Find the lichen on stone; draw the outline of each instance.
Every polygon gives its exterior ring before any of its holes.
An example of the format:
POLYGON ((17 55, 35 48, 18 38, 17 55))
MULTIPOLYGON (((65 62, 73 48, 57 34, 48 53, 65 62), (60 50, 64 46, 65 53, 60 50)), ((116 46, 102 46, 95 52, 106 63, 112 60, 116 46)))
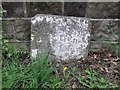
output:
POLYGON ((36 48, 42 51, 43 50, 51 50, 53 55, 59 60, 64 60, 79 59, 86 56, 87 52, 87 48, 89 43, 90 30, 89 25, 89 20, 84 18, 72 17, 59 16, 51 15, 36 15, 32 21, 32 26, 35 28, 33 28, 31 32, 37 36, 38 40, 37 38, 38 41, 31 42, 36 44, 41 47, 32 46, 34 47, 32 48, 36 48), (40 26, 39 27, 39 28, 34 27, 36 25, 40 26), (41 33, 34 33, 35 31, 41 33), (46 25, 48 26, 45 26, 46 25))

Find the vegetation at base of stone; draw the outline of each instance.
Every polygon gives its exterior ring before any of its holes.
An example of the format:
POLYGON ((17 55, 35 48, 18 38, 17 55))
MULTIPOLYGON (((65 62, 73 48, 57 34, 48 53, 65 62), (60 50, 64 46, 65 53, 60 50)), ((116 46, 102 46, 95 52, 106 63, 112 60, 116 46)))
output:
POLYGON ((73 88, 113 88, 117 87, 117 85, 110 83, 105 79, 105 77, 100 74, 96 71, 87 69, 84 71, 84 75, 79 75, 81 74, 77 75, 75 74, 76 70, 75 69, 77 68, 72 68, 71 71, 65 73, 64 78, 65 81, 63 82, 64 84, 65 89, 67 86, 68 88, 68 84, 69 86, 71 81, 77 81, 72 85, 70 86, 73 88))
POLYGON ((83 75, 79 74, 78 76, 76 73, 76 67, 70 69, 66 67, 60 68, 60 64, 58 63, 54 65, 53 64, 53 63, 48 61, 47 57, 49 56, 44 53, 40 53, 37 58, 31 60, 31 62, 27 64, 25 63, 19 63, 19 58, 22 53, 23 57, 27 52, 23 51, 19 51, 14 47, 11 45, 7 43, 7 40, 3 40, 3 50, 2 54, 3 58, 2 61, 5 62, 1 64, 3 65, 2 72, 2 87, 5 88, 70 88, 68 87, 77 88, 110 88, 117 87, 117 86, 108 82, 105 78, 95 71, 89 70, 85 70, 84 72, 85 74, 83 75), (72 85, 71 86, 72 81, 76 81, 76 83, 72 85), (62 68, 62 73, 61 71, 62 68))
MULTIPOLYGON (((87 70, 85 71, 86 75, 86 78, 85 78, 81 76, 76 76, 76 75, 72 73, 67 75, 66 73, 65 76, 64 80, 61 80, 59 74, 53 74, 54 68, 48 64, 48 62, 46 58, 45 57, 42 61, 40 58, 37 58, 37 59, 33 61, 29 64, 27 66, 25 65, 19 65, 16 61, 12 60, 12 62, 8 63, 3 67, 2 72, 2 76, 3 80, 2 84, 3 88, 67 88, 68 82, 70 82, 71 79, 68 78, 72 76, 70 75, 73 75, 72 79, 77 79, 79 84, 81 85, 81 88, 110 88, 115 87, 114 85, 110 85, 105 79, 95 72, 87 70)), ((72 86, 72 88, 78 88, 73 86, 72 86)))
POLYGON ((108 82, 109 81, 104 80, 106 79, 98 73, 94 71, 90 70, 85 70, 85 75, 86 73, 85 77, 79 76, 78 78, 76 75, 76 77, 78 81, 81 85, 81 87, 85 88, 83 87, 92 88, 107 88, 111 87, 112 88, 116 87, 116 86, 112 84, 111 86, 108 82))
MULTIPOLYGON (((8 53, 13 53, 11 54, 6 54, 6 56, 9 61, 5 63, 4 64, 2 70, 2 81, 3 79, 2 86, 4 88, 68 88, 68 84, 69 86, 72 80, 76 80, 77 82, 80 86, 80 88, 105 88, 116 87, 116 86, 112 84, 112 85, 105 80, 105 78, 98 73, 94 71, 90 70, 85 70, 85 72, 84 76, 80 75, 76 75, 76 68, 75 67, 68 71, 68 68, 66 67, 62 68, 62 72, 60 72, 60 65, 58 64, 55 65, 57 66, 53 66, 53 63, 49 62, 47 58, 49 56, 44 53, 39 54, 37 58, 36 59, 32 59, 30 63, 27 64, 23 63, 18 63, 17 60, 19 56, 19 55, 16 49, 15 48, 7 47, 6 51, 11 49, 12 50, 8 53)), ((72 85, 72 88, 78 88, 78 86, 76 85, 72 85)))
POLYGON ((2 83, 3 88, 40 88, 38 87, 45 88, 60 88, 61 81, 60 80, 59 76, 57 75, 53 75, 51 74, 53 70, 52 66, 49 65, 48 61, 46 56, 45 55, 40 58, 38 56, 38 58, 31 61, 28 65, 22 64, 17 64, 19 63, 15 60, 12 60, 12 62, 7 62, 9 63, 5 64, 2 70, 3 81, 2 83))

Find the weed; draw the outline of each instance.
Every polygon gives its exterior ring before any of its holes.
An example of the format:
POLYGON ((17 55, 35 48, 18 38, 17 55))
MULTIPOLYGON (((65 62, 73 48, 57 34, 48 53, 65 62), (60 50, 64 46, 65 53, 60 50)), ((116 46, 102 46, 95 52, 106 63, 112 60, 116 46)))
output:
POLYGON ((3 39, 2 48, 2 60, 8 60, 6 61, 13 60, 18 60, 18 59, 20 55, 24 55, 28 53, 26 52, 28 51, 22 50, 21 51, 16 49, 15 47, 10 44, 8 44, 8 41, 3 39))
POLYGON ((48 63, 47 56, 44 55, 46 54, 42 55, 42 57, 37 57, 36 59, 32 60, 33 61, 26 66, 23 64, 19 64, 14 60, 12 60, 12 62, 7 63, 6 66, 4 66, 2 70, 3 82, 2 84, 3 88, 40 88, 38 87, 45 88, 59 88, 61 83, 60 80, 59 76, 57 75, 55 75, 55 76, 51 74, 53 70, 52 65, 51 67, 48 63))
POLYGON ((78 80, 81 86, 81 87, 86 88, 84 87, 89 88, 111 88, 109 87, 113 88, 111 87, 117 87, 114 85, 110 85, 105 79, 105 78, 98 73, 94 71, 90 70, 85 70, 85 74, 83 78, 83 76, 78 76, 78 77, 74 75, 74 78, 75 76, 78 80))

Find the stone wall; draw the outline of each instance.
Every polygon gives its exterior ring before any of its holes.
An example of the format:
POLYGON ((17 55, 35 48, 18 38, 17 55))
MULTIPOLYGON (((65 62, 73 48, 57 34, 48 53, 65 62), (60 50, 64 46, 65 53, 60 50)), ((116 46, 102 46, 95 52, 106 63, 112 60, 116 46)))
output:
POLYGON ((19 49, 24 48, 25 50, 29 50, 30 48, 30 39, 31 31, 30 33, 31 27, 31 25, 30 18, 36 15, 37 14, 47 14, 56 15, 71 16, 82 17, 91 18, 92 28, 91 46, 90 44, 91 49, 89 50, 97 50, 105 46, 110 40, 113 42, 117 43, 120 35, 119 24, 120 20, 118 20, 120 17, 118 10, 119 12, 119 7, 118 2, 63 2, 65 3, 61 2, 6 2, 2 3, 2 5, 5 10, 7 10, 7 12, 3 14, 2 27, 3 25, 3 34, 4 38, 8 39, 10 43, 14 45, 19 49), (114 31, 114 35, 111 34, 113 34, 112 31, 114 31))

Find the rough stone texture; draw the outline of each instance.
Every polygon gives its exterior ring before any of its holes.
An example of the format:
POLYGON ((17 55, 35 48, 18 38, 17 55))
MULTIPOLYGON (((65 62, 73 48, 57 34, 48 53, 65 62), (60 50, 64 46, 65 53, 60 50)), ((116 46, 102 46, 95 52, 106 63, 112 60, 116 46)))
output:
POLYGON ((3 16, 4 18, 8 17, 6 18, 11 17, 24 17, 24 5, 23 7, 24 3, 22 2, 6 2, 2 3, 2 5, 5 11, 6 10, 8 12, 4 13, 3 12, 3 16))
POLYGON ((119 3, 117 2, 90 2, 86 5, 89 6, 87 8, 86 17, 91 18, 96 18, 100 19, 101 18, 105 19, 112 18, 112 19, 115 18, 120 18, 120 15, 118 14, 119 8, 119 3))
POLYGON ((31 26, 31 22, 28 20, 17 20, 13 23, 15 23, 15 28, 17 35, 16 34, 16 39, 21 40, 26 40, 24 41, 30 40, 30 36, 31 34, 30 30, 31 26))
MULTIPOLYGON (((18 17, 19 18, 24 17, 26 11, 28 15, 25 16, 31 17, 37 14, 37 13, 44 14, 54 14, 59 15, 72 16, 85 17, 100 19, 115 18, 118 16, 119 19, 120 15, 120 1, 119 3, 111 2, 90 2, 86 3, 82 2, 65 2, 63 6, 63 3, 45 2, 27 2, 26 5, 28 6, 25 6, 25 3, 11 2, 7 2, 9 3, 2 3, 4 9, 7 10, 7 13, 3 13, 5 18, 9 18, 13 17, 14 18, 18 17), (27 11, 24 9, 27 8, 27 11), (85 15, 86 13, 86 16, 85 15)), ((106 30, 107 29, 112 28, 116 35, 120 37, 120 32, 119 27, 120 29, 120 24, 118 24, 118 30, 117 27, 117 23, 120 23, 120 22, 114 21, 115 22, 111 21, 108 22, 108 20, 102 21, 98 21, 100 20, 91 22, 93 27, 92 30, 91 41, 94 41, 94 43, 91 43, 90 47, 95 50, 97 48, 99 49, 106 44, 101 44, 104 43, 100 41, 104 40, 108 40, 108 36, 109 37, 110 37, 109 39, 115 41, 117 40, 117 38, 112 36, 111 33, 106 30), (118 35, 117 33, 118 31, 118 35), (101 43, 98 43, 99 42, 101 43)), ((15 19, 17 20, 9 20, 3 21, 4 32, 6 32, 2 34, 6 37, 5 38, 15 42, 27 40, 28 42, 30 39, 30 24, 29 20, 22 20, 15 19)), ((119 37, 119 41, 120 43, 120 39, 119 37)), ((25 49, 28 47, 24 47, 25 49)), ((23 47, 22 44, 21 47, 23 47)), ((18 43, 17 45, 19 45, 18 43)))
POLYGON ((9 40, 16 41, 20 40, 19 41, 21 40, 24 41, 22 40, 27 41, 29 40, 30 42, 30 29, 31 27, 30 20, 15 20, 11 21, 9 20, 5 20, 4 22, 4 19, 2 23, 3 25, 3 34, 4 38, 8 39, 9 40))
POLYGON ((88 50, 87 48, 89 43, 90 29, 90 24, 89 20, 85 18, 69 17, 60 16, 48 15, 35 15, 37 16, 33 17, 31 23, 32 21, 31 39, 31 48, 32 56, 35 57, 36 57, 37 52, 49 52, 50 54, 49 59, 65 60, 69 60, 78 59, 86 57, 88 52, 86 51, 88 50))
POLYGON ((30 51, 30 42, 23 42, 25 43, 21 42, 11 42, 13 43, 8 43, 14 46, 17 50, 23 50, 31 52, 30 51))
POLYGON ((118 22, 120 21, 114 21, 105 20, 101 21, 92 21, 92 30, 91 35, 92 33, 91 38, 91 40, 94 41, 118 41, 120 34, 119 35, 120 30, 119 32, 118 22))
POLYGON ((28 17, 32 17, 36 15, 37 14, 48 14, 57 15, 61 15, 62 13, 62 3, 58 2, 29 2, 31 3, 27 3, 27 11, 28 17))
MULTIPOLYGON (((118 47, 118 42, 114 42, 106 41, 90 41, 89 50, 91 52, 95 51, 96 52, 101 50, 102 49, 106 49, 104 48, 110 49, 110 47, 111 45, 116 47, 117 45, 118 47)), ((113 48, 113 50, 114 50, 114 49, 113 48)))
POLYGON ((67 16, 72 16, 81 17, 85 17, 86 14, 87 2, 65 2, 64 5, 64 15, 67 16))
POLYGON ((14 33, 15 35, 14 31, 15 32, 13 23, 15 22, 11 21, 2 21, 3 33, 3 37, 8 39, 12 39, 13 38, 14 40, 14 33))
POLYGON ((99 51, 105 46, 106 42, 100 41, 90 41, 90 48, 89 46, 90 50, 91 51, 99 51))
POLYGON ((115 50, 110 48, 114 48, 112 46, 118 47, 118 45, 120 41, 120 32, 119 27, 120 29, 119 25, 119 21, 104 20, 100 21, 93 21, 91 22, 92 24, 91 40, 90 43, 90 51, 98 51, 104 48, 109 48, 107 49, 115 50))

